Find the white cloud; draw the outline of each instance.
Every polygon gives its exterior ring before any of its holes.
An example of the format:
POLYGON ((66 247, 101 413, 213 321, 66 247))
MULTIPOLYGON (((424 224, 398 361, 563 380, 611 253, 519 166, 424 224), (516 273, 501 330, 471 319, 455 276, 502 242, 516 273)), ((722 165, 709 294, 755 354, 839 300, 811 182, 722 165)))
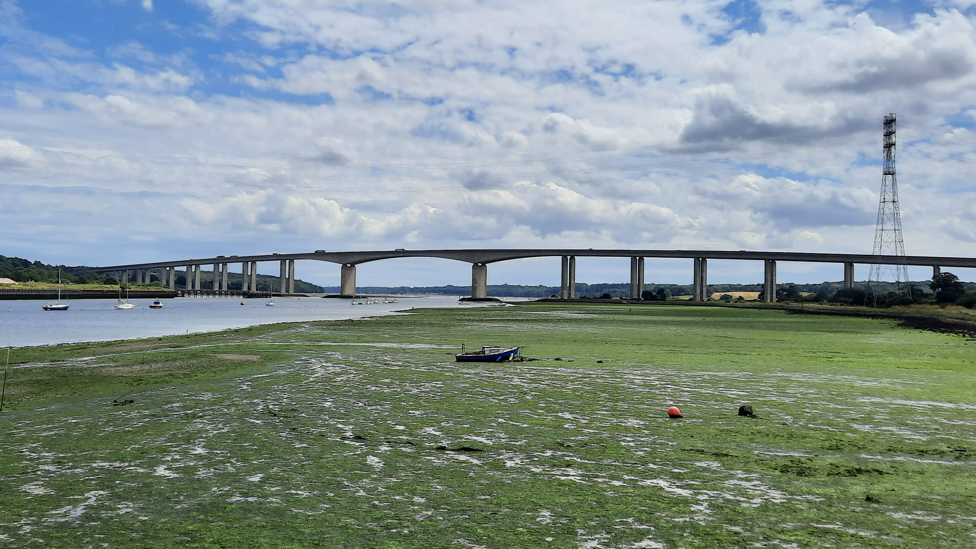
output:
POLYGON ((170 69, 159 71, 153 74, 141 73, 127 66, 115 63, 113 79, 118 85, 152 91, 171 91, 180 92, 184 91, 193 84, 193 80, 189 77, 170 69))
POLYGON ((43 99, 33 94, 19 90, 15 90, 15 96, 20 107, 27 109, 38 109, 43 107, 44 103, 43 99))
POLYGON ((155 105, 147 102, 140 102, 121 95, 109 95, 102 97, 78 94, 69 94, 65 98, 84 110, 94 113, 105 122, 129 125, 153 129, 185 126, 192 119, 202 116, 201 110, 197 104, 188 98, 176 97, 155 105))
POLYGON ((147 11, 153 11, 154 7, 153 6, 153 0, 142 0, 141 3, 143 8, 147 11))
POLYGON ((503 134, 501 144, 506 147, 519 148, 528 146, 528 138, 520 132, 514 131, 508 131, 503 134))
POLYGON ((42 160, 41 156, 31 148, 13 139, 7 138, 0 138, 0 168, 9 167, 24 168, 40 164, 42 160))

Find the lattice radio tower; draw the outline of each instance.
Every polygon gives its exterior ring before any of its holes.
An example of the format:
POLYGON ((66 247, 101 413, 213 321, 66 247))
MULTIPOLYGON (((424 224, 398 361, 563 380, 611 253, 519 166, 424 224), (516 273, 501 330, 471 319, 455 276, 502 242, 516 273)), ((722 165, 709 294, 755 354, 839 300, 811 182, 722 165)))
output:
MULTIPOLYGON (((873 255, 905 256, 903 236, 900 215, 896 173, 896 115, 892 113, 884 117, 883 132, 883 167, 882 184, 873 251, 873 255)), ((908 289, 901 286, 909 282, 907 266, 903 264, 887 265, 876 264, 871 266, 868 282, 868 292, 876 297, 873 285, 889 275, 893 275, 900 292, 908 289)))

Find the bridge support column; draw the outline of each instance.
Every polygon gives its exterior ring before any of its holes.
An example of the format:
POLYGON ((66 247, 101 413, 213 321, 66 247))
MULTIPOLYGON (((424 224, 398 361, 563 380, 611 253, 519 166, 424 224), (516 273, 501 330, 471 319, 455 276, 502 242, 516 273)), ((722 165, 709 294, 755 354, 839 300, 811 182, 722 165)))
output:
POLYGON ((852 289, 854 281, 854 263, 846 262, 844 265, 844 278, 843 289, 852 289))
POLYGON ((763 302, 772 303, 776 302, 777 281, 776 260, 764 260, 764 267, 763 302))
POLYGON ((695 258, 694 260, 693 293, 693 301, 706 301, 708 297, 707 290, 707 258, 695 258))
POLYGON ((483 299, 487 297, 487 265, 483 263, 474 263, 472 266, 472 293, 471 297, 475 299, 483 299))
POLYGON ((560 298, 563 299, 569 299, 569 256, 562 256, 561 261, 561 275, 560 298))
POLYGON ((352 264, 343 264, 341 268, 340 296, 354 298, 356 287, 356 265, 352 264))
POLYGON ((249 290, 248 284, 249 280, 249 276, 248 270, 249 264, 246 262, 242 262, 242 269, 241 288, 242 292, 248 292, 249 290))
POLYGON ((257 291, 257 261, 252 261, 250 269, 250 280, 249 285, 250 291, 255 292, 257 291))
POLYGON ((196 265, 194 269, 194 290, 201 290, 202 288, 201 281, 201 277, 202 265, 196 265))
POLYGON ((631 299, 641 299, 644 286, 644 257, 631 257, 630 288, 630 295, 631 299))
POLYGON ((576 256, 569 256, 568 264, 568 291, 569 299, 576 299, 575 283, 576 265, 576 256))
POLYGON ((175 290, 176 274, 176 266, 172 266, 167 268, 167 274, 169 278, 168 281, 168 286, 170 290, 175 290))
POLYGON ((294 294, 295 272, 295 260, 288 260, 288 269, 287 292, 289 294, 294 294))
POLYGON ((221 267, 221 291, 228 291, 228 269, 229 265, 227 263, 223 263, 221 267))
POLYGON ((124 270, 122 276, 122 283, 127 284, 129 280, 129 272, 128 270, 124 270))
POLYGON ((936 279, 941 273, 941 267, 939 266, 933 266, 933 275, 932 280, 936 279))
POLYGON ((280 272, 279 283, 278 287, 281 294, 286 294, 287 268, 287 260, 280 260, 280 272))
POLYGON ((217 263, 213 263, 213 273, 212 290, 215 291, 219 290, 219 283, 220 265, 217 263))

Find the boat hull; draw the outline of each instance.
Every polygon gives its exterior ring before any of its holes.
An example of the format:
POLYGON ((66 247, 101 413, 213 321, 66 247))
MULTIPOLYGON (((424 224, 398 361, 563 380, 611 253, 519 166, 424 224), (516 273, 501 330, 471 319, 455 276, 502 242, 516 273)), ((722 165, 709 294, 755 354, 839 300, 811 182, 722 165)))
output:
POLYGON ((69 306, 68 304, 49 304, 41 307, 47 311, 64 311, 68 310, 69 306))
POLYGON ((468 353, 455 354, 456 362, 496 362, 511 361, 519 356, 519 347, 515 347, 494 352, 485 352, 481 351, 468 353))

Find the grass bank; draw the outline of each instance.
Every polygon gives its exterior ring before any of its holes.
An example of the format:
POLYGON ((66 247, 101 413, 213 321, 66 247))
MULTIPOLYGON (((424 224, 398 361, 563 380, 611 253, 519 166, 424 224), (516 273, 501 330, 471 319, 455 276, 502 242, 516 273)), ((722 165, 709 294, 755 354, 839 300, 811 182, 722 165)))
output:
POLYGON ((963 337, 903 328, 894 320, 791 314, 779 310, 673 306, 636 307, 575 304, 537 304, 518 307, 418 311, 412 315, 351 321, 289 324, 150 340, 20 349, 11 356, 5 410, 0 416, 0 541, 5 546, 117 546, 540 547, 868 547, 971 546, 976 500, 976 388, 973 344, 963 337), (450 357, 462 344, 521 343, 538 362, 458 365, 450 357), (686 419, 669 421, 664 410, 679 405, 686 419), (753 405, 758 419, 737 416, 741 404, 753 405))

